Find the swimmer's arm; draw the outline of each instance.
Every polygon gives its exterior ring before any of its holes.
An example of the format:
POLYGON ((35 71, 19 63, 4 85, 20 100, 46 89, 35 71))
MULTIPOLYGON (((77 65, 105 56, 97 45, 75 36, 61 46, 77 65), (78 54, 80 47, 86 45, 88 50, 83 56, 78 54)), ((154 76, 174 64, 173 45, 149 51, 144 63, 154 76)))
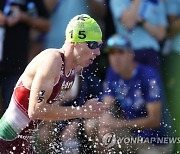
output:
POLYGON ((56 105, 50 104, 48 104, 47 100, 48 100, 52 92, 54 84, 55 84, 55 78, 57 70, 57 68, 61 68, 61 64, 58 64, 59 59, 58 61, 55 56, 55 58, 51 58, 48 62, 44 61, 40 62, 41 64, 37 70, 37 71, 32 84, 31 89, 29 104, 28 114, 30 118, 30 119, 51 120, 59 120, 67 118, 67 119, 76 118, 77 112, 69 107, 60 107, 56 105), (72 113, 67 115, 69 115, 70 116, 65 115, 68 113, 72 113))
POLYGON ((49 121, 68 120, 66 119, 85 118, 92 118, 96 117, 101 116, 104 111, 103 104, 98 102, 97 99, 92 99, 87 101, 85 105, 82 107, 71 107, 61 106, 53 104, 48 104, 47 100, 48 100, 52 91, 52 90, 53 89, 48 87, 53 87, 54 82, 51 81, 51 79, 44 77, 39 77, 38 75, 37 79, 34 79, 31 91, 30 98, 28 114, 30 119, 33 120, 37 119, 42 120, 49 121), (42 91, 43 88, 43 96, 39 98, 38 97, 37 93, 40 91, 42 91))
POLYGON ((104 95, 103 100, 103 102, 105 106, 107 111, 110 111, 115 102, 115 98, 112 96, 108 95, 104 95))
POLYGON ((39 69, 37 69, 37 71, 32 83, 30 96, 28 112, 29 117, 31 120, 40 119, 38 120, 53 121, 59 120, 72 119, 82 117, 82 118, 91 117, 99 115, 102 111, 98 109, 101 108, 101 104, 98 103, 97 100, 92 100, 88 103, 91 105, 92 103, 93 108, 91 111, 87 106, 76 108, 61 106, 56 105, 52 104, 48 104, 47 100, 48 100, 52 92, 55 81, 54 77, 59 75, 60 74, 56 75, 57 73, 57 69, 61 68, 62 62, 62 60, 60 64, 58 62, 61 60, 54 58, 49 58, 50 56, 46 55, 47 58, 48 56, 48 63, 46 58, 44 60, 39 62, 39 69), (87 113, 83 112, 86 107, 87 113))
POLYGON ((48 102, 47 101, 51 94, 53 89, 50 87, 53 87, 54 83, 51 78, 45 76, 37 75, 34 80, 33 83, 31 90, 29 106, 28 114, 31 120, 40 119, 38 120, 52 121, 63 120, 79 118, 92 118, 96 117, 101 116, 104 111, 104 109, 103 104, 98 102, 97 99, 94 99, 88 100, 84 106, 75 108, 76 107, 71 107, 61 106, 53 104, 48 104, 48 102), (37 95, 39 91, 43 91, 43 95, 39 97, 38 95, 37 95))
POLYGON ((38 65, 37 63, 37 68, 35 76, 32 83, 31 88, 29 103, 28 114, 31 119, 38 119, 44 114, 43 110, 44 108, 48 108, 50 106, 47 102, 47 101, 51 94, 55 83, 57 68, 61 68, 62 62, 62 60, 58 59, 58 57, 54 55, 53 57, 47 53, 44 57, 52 57, 47 60, 47 58, 42 58, 42 61, 40 58, 38 65))

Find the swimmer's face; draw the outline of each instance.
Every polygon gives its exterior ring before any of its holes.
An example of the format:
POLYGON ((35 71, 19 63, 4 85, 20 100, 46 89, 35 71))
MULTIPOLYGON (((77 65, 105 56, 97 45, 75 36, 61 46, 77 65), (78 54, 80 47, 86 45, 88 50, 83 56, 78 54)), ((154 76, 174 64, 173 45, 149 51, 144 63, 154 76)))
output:
POLYGON ((94 59, 98 56, 100 55, 100 49, 102 42, 84 42, 82 43, 75 43, 74 48, 75 53, 77 61, 77 64, 83 67, 87 67, 88 65, 92 64, 94 59))

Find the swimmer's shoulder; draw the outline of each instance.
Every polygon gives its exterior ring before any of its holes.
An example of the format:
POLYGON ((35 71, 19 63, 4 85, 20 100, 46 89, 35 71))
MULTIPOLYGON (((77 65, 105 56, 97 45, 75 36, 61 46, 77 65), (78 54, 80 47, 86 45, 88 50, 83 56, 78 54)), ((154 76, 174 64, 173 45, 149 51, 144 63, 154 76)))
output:
POLYGON ((51 48, 49 48, 44 50, 33 59, 36 61, 38 62, 36 63, 40 63, 40 65, 48 63, 52 63, 57 62, 62 63, 62 58, 60 53, 62 53, 61 49, 51 48))
POLYGON ((44 50, 35 57, 33 59, 28 65, 26 69, 27 70, 33 71, 32 70, 32 68, 35 72, 37 69, 38 68, 39 68, 43 70, 44 69, 47 67, 49 66, 47 65, 52 65, 54 66, 61 67, 62 63, 62 59, 60 53, 61 52, 60 49, 50 48, 51 49, 46 49, 44 50))
POLYGON ((58 55, 58 58, 61 52, 62 54, 62 50, 61 49, 53 48, 49 48, 44 50, 38 55, 41 56, 46 56, 55 57, 53 56, 57 57, 58 55))
POLYGON ((23 73, 22 78, 24 80, 30 79, 32 80, 37 72, 40 72, 44 74, 50 74, 56 78, 57 75, 58 77, 60 73, 59 68, 61 68, 62 64, 62 60, 61 55, 57 52, 61 52, 60 51, 59 49, 46 49, 40 53, 35 57, 33 59, 28 65, 23 73))

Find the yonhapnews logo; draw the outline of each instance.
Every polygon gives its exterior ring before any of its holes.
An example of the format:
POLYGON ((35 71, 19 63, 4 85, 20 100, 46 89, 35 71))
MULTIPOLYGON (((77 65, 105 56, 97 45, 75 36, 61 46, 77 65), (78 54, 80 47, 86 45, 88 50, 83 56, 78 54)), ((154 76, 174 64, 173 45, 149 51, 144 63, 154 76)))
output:
POLYGON ((116 143, 116 136, 114 132, 110 133, 107 133, 103 136, 102 141, 104 147, 109 148, 113 147, 116 143))

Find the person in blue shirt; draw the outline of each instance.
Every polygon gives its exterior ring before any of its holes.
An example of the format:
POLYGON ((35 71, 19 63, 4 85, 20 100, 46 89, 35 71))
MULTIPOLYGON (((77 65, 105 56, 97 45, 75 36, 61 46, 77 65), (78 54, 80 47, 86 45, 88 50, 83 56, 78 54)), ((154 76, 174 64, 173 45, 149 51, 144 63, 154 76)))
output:
POLYGON ((132 43, 132 47, 135 53, 135 59, 144 64, 147 64, 152 66, 159 71, 160 71, 160 59, 159 54, 160 48, 159 41, 161 41, 165 38, 166 34, 167 21, 166 16, 164 3, 160 0, 111 0, 111 10, 112 12, 115 25, 116 31, 118 34, 126 36, 130 39, 132 43))
POLYGON ((112 104, 116 101, 121 109, 123 114, 124 119, 118 119, 113 117, 112 113, 107 112, 104 116, 100 119, 99 136, 103 137, 105 133, 122 128, 129 128, 133 137, 142 137, 144 140, 148 138, 148 143, 138 144, 136 145, 138 154, 151 154, 172 153, 172 144, 168 141, 163 138, 168 138, 168 140, 172 137, 171 122, 167 111, 168 111, 167 105, 163 95, 163 91, 161 85, 161 80, 157 71, 151 67, 138 63, 134 59, 134 53, 131 48, 131 44, 127 37, 118 35, 114 35, 108 39, 106 51, 108 52, 108 55, 110 66, 107 71, 105 80, 104 89, 103 101, 106 105, 108 111, 112 106, 112 104), (157 141, 161 138, 161 142, 157 141))

